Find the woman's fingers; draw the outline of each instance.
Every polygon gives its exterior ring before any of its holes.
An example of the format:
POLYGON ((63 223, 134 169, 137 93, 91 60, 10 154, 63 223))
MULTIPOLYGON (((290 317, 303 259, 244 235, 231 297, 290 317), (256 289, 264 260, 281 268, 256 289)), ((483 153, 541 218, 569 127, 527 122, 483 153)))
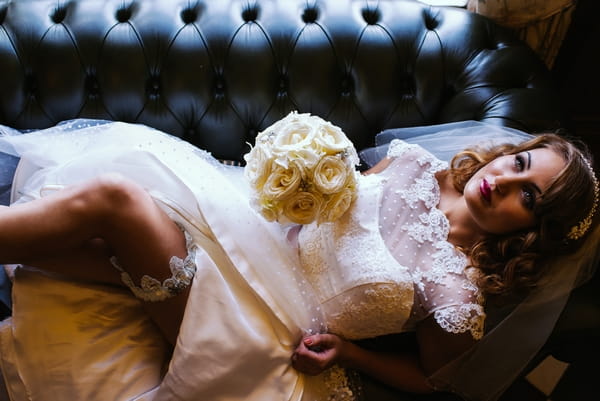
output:
POLYGON ((294 368, 304 373, 314 375, 321 373, 335 363, 338 351, 338 344, 342 342, 337 336, 329 334, 318 334, 311 336, 305 337, 301 342, 292 356, 292 364, 294 368))

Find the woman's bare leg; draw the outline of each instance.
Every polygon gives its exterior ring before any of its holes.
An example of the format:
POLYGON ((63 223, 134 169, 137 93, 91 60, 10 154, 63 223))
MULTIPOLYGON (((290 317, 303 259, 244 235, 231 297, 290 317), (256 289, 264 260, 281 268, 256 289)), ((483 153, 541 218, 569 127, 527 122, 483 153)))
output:
POLYGON ((47 272, 57 273, 60 277, 78 281, 89 282, 96 284, 106 284, 114 286, 125 287, 121 279, 119 271, 111 264, 110 259, 111 255, 107 247, 104 246, 103 241, 91 241, 80 248, 55 256, 29 261, 27 265, 38 269, 47 272))
MULTIPOLYGON (((52 268, 54 260, 60 260, 62 255, 72 253, 97 255, 100 265, 105 266, 108 258, 103 258, 102 254, 116 256, 124 270, 128 272, 138 285, 143 275, 148 275, 161 281, 172 276, 169 266, 171 257, 185 258, 187 252, 184 235, 180 230, 141 187, 117 175, 107 175, 94 180, 59 191, 42 199, 0 210, 0 263, 20 263, 52 268), (94 249, 96 243, 102 243, 102 250, 94 249)), ((171 343, 175 342, 189 293, 189 288, 178 295, 161 302, 144 302, 147 311, 171 343)), ((104 268, 100 271, 82 272, 82 276, 102 282, 116 282, 115 276, 106 277, 108 270, 104 268)))

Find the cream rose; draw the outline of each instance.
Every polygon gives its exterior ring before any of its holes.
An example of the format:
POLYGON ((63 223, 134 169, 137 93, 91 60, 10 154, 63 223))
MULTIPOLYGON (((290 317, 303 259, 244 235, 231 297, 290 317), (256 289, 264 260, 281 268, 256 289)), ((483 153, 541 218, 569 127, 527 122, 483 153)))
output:
POLYGON ((272 168, 272 164, 268 150, 267 150, 261 146, 256 146, 248 153, 244 157, 246 164, 244 168, 244 173, 250 184, 258 188, 262 188, 272 168))
POLYGON ((317 194, 305 191, 302 191, 295 194, 286 201, 283 208, 283 215, 290 221, 297 224, 308 224, 316 220, 320 212, 323 201, 321 197, 317 194))
POLYGON ((279 219, 279 211, 276 205, 272 201, 265 199, 260 200, 255 200, 254 204, 255 210, 259 210, 263 217, 268 221, 275 221, 279 219))
POLYGON ((297 191, 303 179, 303 168, 297 163, 293 162, 286 168, 274 164, 262 189, 263 196, 268 199, 280 201, 288 198, 295 192, 297 191))
POLYGON ((309 123, 293 116, 289 116, 285 119, 292 119, 289 123, 279 127, 279 131, 275 131, 275 136, 272 144, 271 151, 277 156, 285 155, 294 150, 306 149, 310 148, 315 136, 315 130, 313 125, 309 123))
POLYGON ((245 174, 254 192, 253 206, 269 221, 290 222, 305 224, 315 221, 333 221, 344 213, 352 201, 356 187, 355 174, 355 166, 359 162, 357 153, 352 144, 340 129, 332 124, 316 116, 292 112, 257 135, 255 147, 245 156, 246 164, 245 174))
POLYGON ((331 194, 341 190, 345 185, 348 175, 348 168, 343 160, 337 156, 323 156, 314 169, 313 178, 313 183, 318 191, 324 194, 331 194))
POLYGON ((322 150, 327 154, 335 154, 343 152, 350 147, 352 147, 352 143, 347 138, 341 129, 329 123, 323 122, 319 127, 315 135, 315 141, 322 150))
POLYGON ((348 186, 341 191, 335 194, 331 195, 324 205, 323 210, 319 219, 319 222, 331 222, 338 219, 348 210, 354 199, 355 193, 353 187, 348 186))
POLYGON ((292 162, 296 162, 297 163, 307 170, 313 169, 319 161, 322 154, 314 149, 310 148, 303 149, 291 150, 286 156, 286 164, 281 163, 279 158, 275 159, 276 163, 286 167, 292 162))

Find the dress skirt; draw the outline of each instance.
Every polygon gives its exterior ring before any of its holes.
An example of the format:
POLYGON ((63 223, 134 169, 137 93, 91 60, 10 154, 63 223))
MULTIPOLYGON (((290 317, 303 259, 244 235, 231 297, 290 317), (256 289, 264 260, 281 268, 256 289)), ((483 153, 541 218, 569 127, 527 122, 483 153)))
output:
POLYGON ((144 313, 140 302, 125 289, 74 282, 46 275, 29 268, 17 269, 13 295, 14 311, 10 327, 1 329, 2 369, 5 377, 18 377, 6 383, 16 399, 45 400, 52 393, 53 399, 228 400, 313 400, 326 399, 345 385, 345 381, 330 372, 317 377, 306 378, 291 367, 290 356, 303 335, 324 330, 323 319, 310 286, 303 278, 296 252, 286 241, 286 227, 266 221, 251 207, 242 169, 222 166, 208 154, 178 139, 141 125, 77 120, 45 131, 0 138, 0 150, 21 157, 12 188, 12 202, 26 202, 104 173, 118 173, 128 177, 144 187, 166 213, 189 233, 198 249, 196 256, 197 269, 176 346, 169 361, 168 348, 144 313))

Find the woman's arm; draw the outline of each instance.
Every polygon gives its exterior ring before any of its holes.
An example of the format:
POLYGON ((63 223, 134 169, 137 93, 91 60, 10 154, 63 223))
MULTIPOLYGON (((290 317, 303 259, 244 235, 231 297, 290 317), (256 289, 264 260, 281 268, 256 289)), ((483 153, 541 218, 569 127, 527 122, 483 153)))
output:
POLYGON ((427 379, 430 375, 468 349, 474 342, 470 334, 454 334, 446 332, 435 322, 433 318, 428 318, 420 324, 417 333, 419 349, 402 353, 385 352, 368 350, 332 334, 319 334, 304 338, 292 357, 293 366, 301 372, 309 374, 318 374, 336 363, 342 366, 359 371, 395 388, 405 391, 416 393, 429 393, 434 391, 427 379))
POLYGON ((427 384, 425 373, 420 364, 417 352, 395 353, 388 353, 366 349, 332 334, 321 334, 306 337, 298 347, 292 359, 294 368, 306 374, 318 374, 335 364, 359 371, 393 387, 415 393, 429 393, 434 390, 427 384))

